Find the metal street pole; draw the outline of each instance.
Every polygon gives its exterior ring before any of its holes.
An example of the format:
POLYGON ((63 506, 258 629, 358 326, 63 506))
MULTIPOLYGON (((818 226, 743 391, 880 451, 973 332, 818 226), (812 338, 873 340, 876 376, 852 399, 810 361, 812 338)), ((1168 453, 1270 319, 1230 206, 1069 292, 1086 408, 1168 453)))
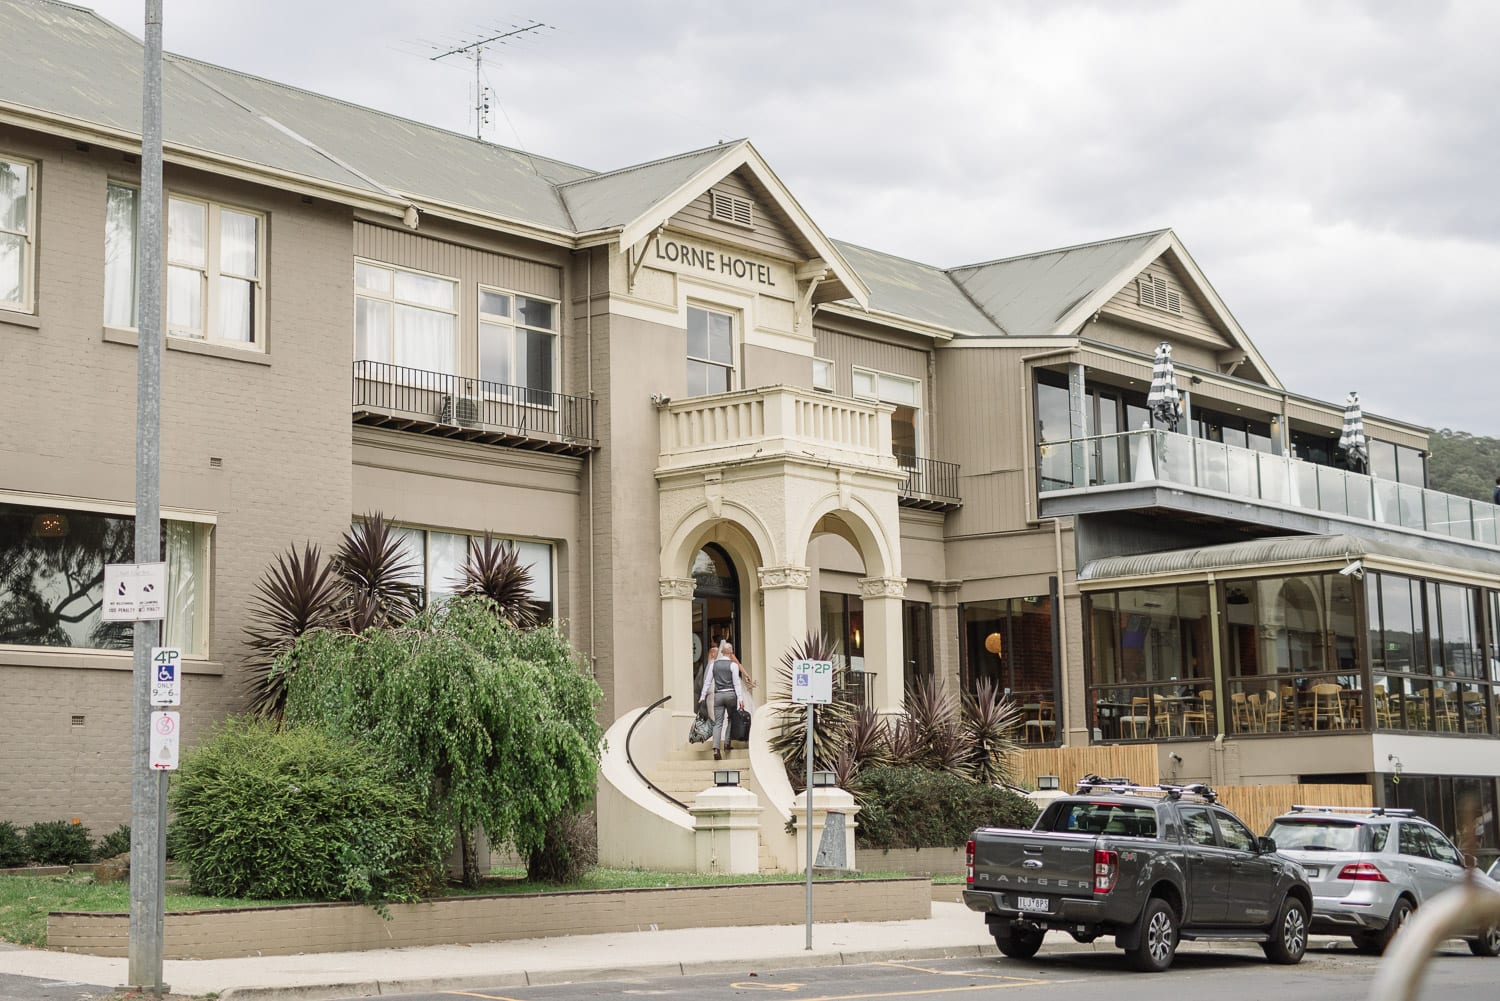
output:
POLYGON ((812 932, 813 914, 813 794, 815 705, 811 701, 807 705, 806 736, 806 782, 805 787, 806 809, 806 946, 806 950, 813 950, 812 932))
MULTIPOLYGON (((138 258, 138 320, 135 539, 135 563, 158 563, 161 559, 159 477, 162 265, 163 255, 162 102, 162 0, 146 0, 144 43, 141 171, 138 258)), ((131 779, 131 841, 128 987, 149 993, 164 994, 163 961, 166 774, 150 768, 150 697, 152 647, 160 643, 160 622, 139 620, 134 622, 131 779)))

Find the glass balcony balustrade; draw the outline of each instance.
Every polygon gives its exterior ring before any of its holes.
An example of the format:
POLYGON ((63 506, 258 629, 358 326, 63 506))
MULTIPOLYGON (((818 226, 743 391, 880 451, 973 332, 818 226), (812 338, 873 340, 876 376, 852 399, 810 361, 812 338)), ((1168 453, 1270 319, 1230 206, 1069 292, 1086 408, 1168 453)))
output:
POLYGON ((1500 545, 1499 508, 1489 503, 1291 458, 1161 430, 1141 430, 1040 444, 1038 451, 1041 496, 1120 485, 1158 483, 1228 496, 1235 499, 1312 511, 1494 546, 1500 545))

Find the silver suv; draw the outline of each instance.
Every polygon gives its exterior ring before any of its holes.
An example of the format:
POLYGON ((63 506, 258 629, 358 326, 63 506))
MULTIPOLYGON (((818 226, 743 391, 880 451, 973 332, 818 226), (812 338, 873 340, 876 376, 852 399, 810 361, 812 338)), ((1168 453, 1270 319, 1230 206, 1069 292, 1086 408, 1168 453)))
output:
MULTIPOLYGON (((1276 843, 1278 851, 1303 865, 1314 896, 1311 930, 1317 934, 1349 934, 1359 952, 1379 955, 1415 907, 1459 882, 1466 876, 1463 856, 1440 830, 1410 810, 1321 806, 1294 806, 1290 812, 1275 819, 1267 833, 1276 843)), ((1500 926, 1491 926, 1465 938, 1473 954, 1481 956, 1500 956, 1500 926)), ((1477 870, 1473 878, 1498 893, 1500 884, 1477 870)))

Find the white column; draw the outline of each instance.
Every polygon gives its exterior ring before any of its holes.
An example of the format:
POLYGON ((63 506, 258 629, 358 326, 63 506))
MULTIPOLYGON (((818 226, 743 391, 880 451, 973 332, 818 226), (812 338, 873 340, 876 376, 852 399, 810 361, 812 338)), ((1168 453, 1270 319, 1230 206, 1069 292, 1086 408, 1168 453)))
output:
POLYGON ((905 679, 904 674, 902 602, 907 580, 903 577, 873 577, 860 579, 859 583, 863 604, 865 635, 864 645, 866 670, 876 672, 875 709, 879 712, 891 712, 900 708, 904 702, 905 679))
POLYGON ((750 790, 735 786, 709 787, 698 794, 689 810, 694 819, 696 873, 757 873, 759 869, 759 818, 761 811, 757 796, 750 790))
MULTIPOLYGON (((860 809, 851 794, 839 787, 814 788, 812 802, 812 826, 814 865, 817 866, 817 855, 822 843, 829 813, 844 814, 844 869, 857 870, 855 852, 855 816, 860 809)), ((805 872, 807 855, 807 794, 805 790, 794 798, 792 812, 797 824, 796 872, 805 872)))
POLYGON ((808 631, 808 590, 810 571, 809 567, 785 565, 758 568, 759 585, 763 599, 763 655, 767 679, 789 646, 805 639, 808 631))
POLYGON ((697 667, 694 661, 692 645, 692 598, 696 588, 696 580, 689 578, 659 578, 659 592, 661 603, 661 647, 662 679, 661 694, 673 696, 666 707, 674 716, 692 716, 697 693, 692 690, 697 667))

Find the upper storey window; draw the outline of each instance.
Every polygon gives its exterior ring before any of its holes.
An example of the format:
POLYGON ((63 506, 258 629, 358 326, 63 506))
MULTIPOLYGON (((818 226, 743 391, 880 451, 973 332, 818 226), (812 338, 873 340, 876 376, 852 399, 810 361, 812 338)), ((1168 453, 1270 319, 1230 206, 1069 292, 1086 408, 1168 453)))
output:
POLYGON ((557 386, 557 308, 556 303, 489 288, 480 288, 479 293, 479 344, 480 378, 487 386, 487 392, 511 395, 513 386, 520 389, 525 402, 549 406, 557 386))
MULTIPOLYGON (((171 196, 167 198, 167 257, 164 317, 167 335, 262 351, 265 334, 264 260, 265 217, 259 213, 192 198, 171 196)), ((106 200, 104 321, 110 326, 133 327, 138 324, 139 190, 129 185, 110 183, 106 200)))
POLYGON ((689 305, 687 312, 687 395, 691 397, 727 392, 734 386, 734 351, 733 318, 730 314, 689 305))
POLYGON ((356 309, 356 359, 389 363, 402 367, 452 375, 457 373, 457 280, 382 264, 355 262, 356 309))
POLYGON ((855 367, 853 371, 854 395, 859 398, 872 399, 896 405, 892 417, 892 444, 894 453, 903 466, 913 466, 918 453, 921 401, 921 386, 916 380, 855 367))
POLYGON ((0 156, 0 308, 30 312, 33 308, 32 296, 35 236, 35 192, 36 166, 33 162, 0 156))

